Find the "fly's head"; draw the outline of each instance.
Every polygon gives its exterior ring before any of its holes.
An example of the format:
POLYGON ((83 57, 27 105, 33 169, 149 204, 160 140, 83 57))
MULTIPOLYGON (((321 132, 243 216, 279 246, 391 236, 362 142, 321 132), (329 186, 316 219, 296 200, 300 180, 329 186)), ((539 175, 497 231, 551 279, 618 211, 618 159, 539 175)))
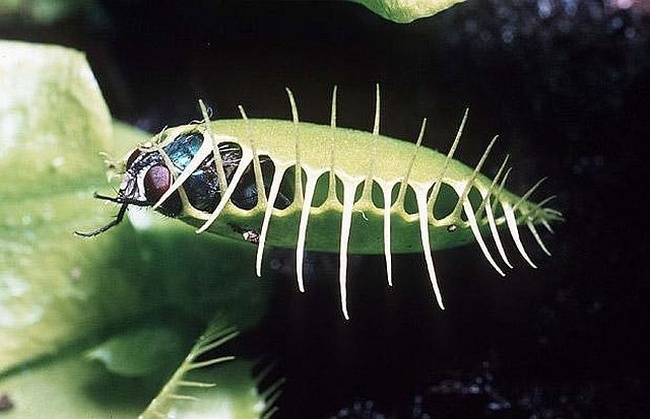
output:
MULTIPOLYGON (((131 152, 126 160, 125 170, 117 196, 114 201, 129 205, 152 206, 158 202, 163 195, 171 186, 173 182, 172 174, 159 150, 146 148, 137 148, 131 152)), ((174 217, 179 215, 182 209, 181 200, 178 192, 174 192, 170 197, 160 204, 158 210, 166 216, 174 217)))
MULTIPOLYGON (((153 207, 164 215, 171 217, 177 217, 184 214, 184 207, 208 214, 215 210, 221 199, 220 184, 217 164, 221 165, 227 182, 231 180, 241 161, 242 149, 237 143, 225 142, 218 144, 220 163, 215 162, 213 146, 206 142, 205 136, 192 125, 164 131, 151 142, 144 143, 129 153, 122 161, 110 164, 110 168, 122 178, 120 186, 115 197, 94 194, 96 198, 122 204, 115 220, 96 230, 89 232, 75 232, 79 236, 90 237, 100 234, 121 222, 129 205, 153 207), (178 177, 183 177, 182 185, 177 185, 174 190, 170 191, 178 177)), ((233 203, 247 209, 254 207, 257 202, 257 191, 254 177, 251 172, 231 198, 233 203)), ((263 160, 263 166, 268 166, 267 162, 263 160)))
MULTIPOLYGON (((119 224, 123 219, 129 205, 146 207, 155 205, 173 184, 173 176, 159 148, 151 143, 146 143, 131 151, 122 161, 115 163, 109 163, 109 167, 122 177, 119 189, 114 197, 102 195, 95 193, 95 198, 122 204, 114 220, 104 226, 89 232, 74 232, 78 236, 89 237, 98 235, 119 224)), ((175 217, 181 213, 182 205, 179 193, 177 190, 158 206, 157 210, 166 216, 175 217)))

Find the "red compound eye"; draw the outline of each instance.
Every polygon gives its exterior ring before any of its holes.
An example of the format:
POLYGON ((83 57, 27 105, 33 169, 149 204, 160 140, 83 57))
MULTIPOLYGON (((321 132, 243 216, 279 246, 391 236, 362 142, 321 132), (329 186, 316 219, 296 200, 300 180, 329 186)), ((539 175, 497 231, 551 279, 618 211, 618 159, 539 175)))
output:
MULTIPOLYGON (((151 205, 155 204, 170 187, 172 183, 172 179, 171 174, 167 167, 160 165, 154 165, 149 169, 145 175, 144 180, 145 196, 147 200, 151 205)), ((181 211, 182 207, 180 197, 178 193, 174 192, 168 199, 160 205, 160 211, 164 214, 170 216, 177 216, 181 211)))
POLYGON ((168 190, 171 185, 172 179, 169 171, 165 166, 159 165, 155 165, 150 168, 145 175, 144 179, 145 195, 148 201, 153 204, 157 202, 164 193, 168 190))

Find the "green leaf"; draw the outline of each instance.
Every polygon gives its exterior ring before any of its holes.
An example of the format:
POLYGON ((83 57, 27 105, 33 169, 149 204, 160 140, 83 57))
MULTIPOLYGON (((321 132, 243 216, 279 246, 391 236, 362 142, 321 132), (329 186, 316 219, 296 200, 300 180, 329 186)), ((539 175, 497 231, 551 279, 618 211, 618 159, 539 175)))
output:
POLYGON ((237 332, 232 327, 227 327, 222 319, 218 318, 212 321, 167 383, 142 414, 141 418, 179 417, 212 418, 217 417, 258 418, 269 413, 269 408, 278 394, 277 389, 278 385, 272 387, 264 394, 259 394, 256 388, 256 380, 252 378, 252 366, 250 362, 236 360, 231 356, 217 355, 221 346, 236 336, 237 332))
POLYGON ((105 19, 105 15, 99 3, 95 0, 2 0, 0 3, 0 23, 7 22, 10 24, 15 22, 47 25, 52 24, 78 14, 83 14, 97 22, 101 22, 105 19))
POLYGON ((156 391, 141 380, 112 375, 100 366, 77 355, 65 355, 57 358, 55 362, 29 368, 15 373, 0 380, 0 394, 6 395, 13 405, 12 409, 1 413, 3 419, 71 418, 115 419, 136 417, 156 391))
MULTIPOLYGON (((224 418, 253 419, 268 417, 265 412, 269 411, 269 403, 265 401, 265 396, 257 391, 256 380, 251 378, 251 373, 253 366, 252 362, 236 359, 218 365, 212 368, 207 368, 191 372, 187 377, 190 382, 213 382, 214 386, 201 388, 195 387, 185 389, 184 395, 191 394, 190 398, 174 399, 168 407, 161 411, 170 414, 162 417, 173 417, 203 419, 224 418)), ((151 410, 147 410, 140 417, 144 419, 161 417, 151 410)))
POLYGON ((87 358, 101 362, 112 373, 128 377, 145 377, 164 371, 168 371, 170 367, 180 363, 187 349, 186 338, 182 332, 171 327, 159 326, 143 327, 136 330, 118 334, 87 352, 87 358))
POLYGON ((387 19, 397 23, 409 23, 417 19, 429 17, 447 9, 458 3, 466 0, 349 0, 362 4, 375 13, 387 19))
POLYGON ((197 332, 218 312, 242 330, 257 323, 266 309, 266 283, 254 277, 254 263, 238 263, 244 258, 255 259, 253 246, 194 234, 192 229, 148 211, 133 211, 134 227, 127 221, 110 232, 89 240, 77 237, 72 232, 106 224, 117 212, 115 205, 92 199, 93 191, 113 193, 107 183, 101 150, 120 155, 150 135, 121 124, 114 124, 91 71, 82 53, 60 47, 0 41, 0 178, 0 336, 0 395, 6 394, 14 405, 9 417, 51 417, 52 411, 61 417, 130 417, 143 410, 162 385, 165 374, 172 371, 197 332), (81 355, 91 348, 90 357, 103 362, 91 362, 81 355))
MULTIPOLYGON (((79 197, 104 177, 96 150, 106 148, 112 134, 110 115, 83 54, 54 46, 32 45, 16 42, 0 42, 0 174, 3 184, 0 196, 0 267, 0 340, 4 343, 0 353, 0 373, 20 363, 55 351, 65 343, 95 329, 96 323, 106 313, 102 304, 89 303, 94 296, 109 293, 126 302, 133 300, 134 292, 130 286, 109 280, 113 277, 110 267, 100 268, 105 257, 100 249, 83 249, 83 243, 73 238, 72 233, 81 213, 96 214, 100 211, 79 197)), ((126 304, 123 316, 128 316, 132 310, 126 304)))

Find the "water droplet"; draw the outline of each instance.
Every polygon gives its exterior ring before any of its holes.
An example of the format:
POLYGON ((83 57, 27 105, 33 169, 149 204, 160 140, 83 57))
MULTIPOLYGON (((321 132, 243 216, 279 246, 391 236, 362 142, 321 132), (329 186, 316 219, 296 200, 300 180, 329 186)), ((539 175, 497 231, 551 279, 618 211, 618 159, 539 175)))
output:
POLYGON ((30 300, 24 298, 24 294, 28 292, 31 288, 28 282, 19 278, 13 274, 8 273, 0 276, 0 325, 9 328, 21 328, 36 323, 42 317, 43 311, 43 307, 30 300))
POLYGON ((63 165, 65 161, 64 157, 60 156, 57 156, 52 160, 51 165, 53 169, 58 169, 63 166, 63 165))
POLYGON ((81 278, 82 272, 81 268, 77 267, 75 267, 70 270, 70 279, 74 281, 78 281, 81 278))

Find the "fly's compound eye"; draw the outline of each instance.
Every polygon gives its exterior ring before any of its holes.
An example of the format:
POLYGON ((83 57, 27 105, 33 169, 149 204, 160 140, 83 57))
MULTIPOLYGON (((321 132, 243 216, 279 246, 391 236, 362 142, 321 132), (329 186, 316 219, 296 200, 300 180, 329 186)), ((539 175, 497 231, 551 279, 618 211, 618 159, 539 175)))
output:
MULTIPOLYGON (((144 180, 145 197, 150 204, 154 205, 170 187, 173 181, 171 174, 168 168, 162 165, 154 165, 149 169, 145 175, 144 180)), ((174 192, 167 200, 160 205, 160 211, 165 215, 174 217, 181 213, 182 205, 178 192, 174 192)))

